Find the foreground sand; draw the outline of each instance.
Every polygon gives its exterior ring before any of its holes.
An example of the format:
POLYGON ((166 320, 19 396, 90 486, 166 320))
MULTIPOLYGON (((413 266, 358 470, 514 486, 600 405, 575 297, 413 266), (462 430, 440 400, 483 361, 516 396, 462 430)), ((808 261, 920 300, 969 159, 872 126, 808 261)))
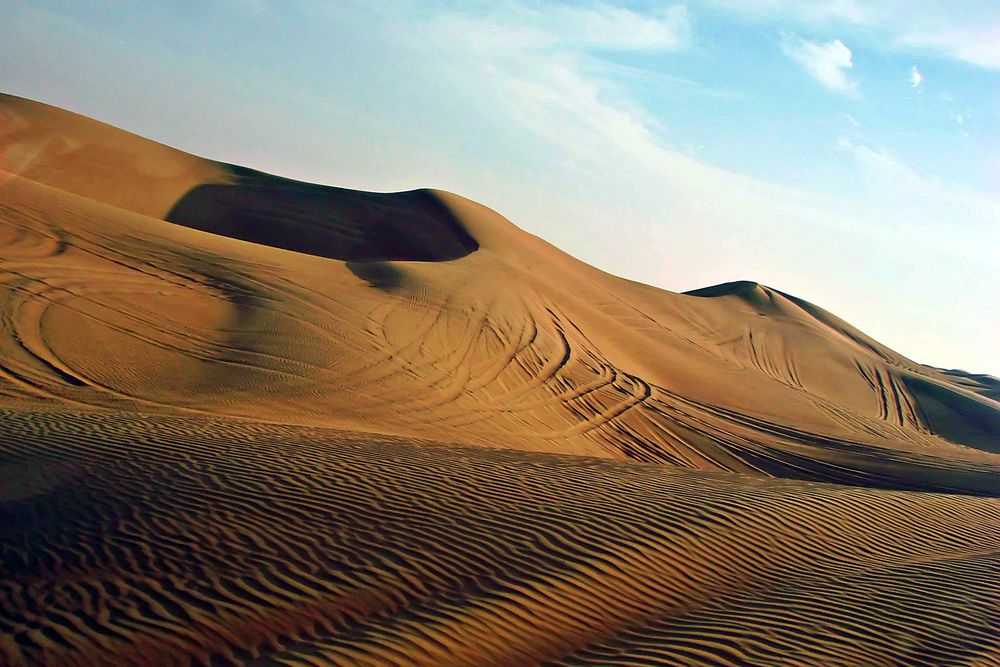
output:
POLYGON ((386 664, 996 665, 1000 662, 1000 410, 996 378, 930 368, 905 359, 819 307, 754 282, 738 282, 680 295, 605 275, 521 231, 490 209, 442 191, 373 194, 298 183, 193 157, 66 112, 14 97, 0 99, 0 664, 71 664, 220 662, 386 664))

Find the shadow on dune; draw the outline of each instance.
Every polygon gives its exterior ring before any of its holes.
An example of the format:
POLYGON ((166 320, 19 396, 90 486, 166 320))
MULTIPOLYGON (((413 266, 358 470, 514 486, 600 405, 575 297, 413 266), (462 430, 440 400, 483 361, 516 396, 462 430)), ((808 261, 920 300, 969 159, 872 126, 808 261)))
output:
POLYGON ((394 193, 373 193, 299 182, 240 167, 229 167, 236 179, 233 184, 204 184, 191 189, 173 207, 165 219, 170 222, 219 235, 318 256, 355 262, 378 262, 392 260, 443 261, 461 258, 478 249, 478 244, 461 224, 431 192, 422 190, 394 193))
POLYGON ((360 262, 348 261, 345 266, 357 277, 367 281, 370 287, 389 292, 401 288, 404 276, 400 269, 387 262, 360 262))
POLYGON ((985 451, 1000 454, 1000 414, 988 399, 977 400, 964 395, 938 383, 913 375, 908 375, 903 378, 907 387, 916 398, 925 420, 934 432, 954 442, 985 451))

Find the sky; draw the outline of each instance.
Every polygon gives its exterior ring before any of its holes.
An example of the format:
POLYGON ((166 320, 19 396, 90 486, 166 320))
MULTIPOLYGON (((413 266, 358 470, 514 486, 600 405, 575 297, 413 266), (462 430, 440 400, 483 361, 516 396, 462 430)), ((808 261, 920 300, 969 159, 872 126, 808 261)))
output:
POLYGON ((756 281, 820 305, 920 363, 1000 375, 1000 7, 996 0, 880 1, 705 0, 688 2, 371 0, 179 0, 148 7, 77 0, 0 0, 0 90, 66 108, 197 154, 309 181, 368 190, 443 188, 480 201, 562 249, 608 272, 678 292, 734 280, 756 281))

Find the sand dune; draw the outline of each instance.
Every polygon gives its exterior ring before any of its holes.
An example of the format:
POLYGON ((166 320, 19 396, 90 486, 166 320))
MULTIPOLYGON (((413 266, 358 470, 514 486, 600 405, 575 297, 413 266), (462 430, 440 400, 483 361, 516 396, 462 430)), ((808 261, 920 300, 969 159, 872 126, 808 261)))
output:
POLYGON ((1000 665, 1000 408, 996 378, 920 365, 899 355, 819 306, 748 280, 678 294, 616 278, 575 260, 479 204, 446 192, 369 193, 301 183, 195 157, 44 104, 7 96, 0 100, 0 500, 3 565, 0 586, 0 662, 18 664, 176 663, 184 660, 300 664, 435 664, 1000 665))

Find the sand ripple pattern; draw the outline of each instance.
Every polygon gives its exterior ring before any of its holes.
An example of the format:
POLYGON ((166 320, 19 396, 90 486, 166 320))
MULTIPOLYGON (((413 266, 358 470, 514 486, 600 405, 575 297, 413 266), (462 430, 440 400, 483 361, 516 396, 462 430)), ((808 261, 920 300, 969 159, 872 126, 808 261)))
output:
POLYGON ((2 572, 0 579, 0 663, 13 665, 174 664, 211 664, 584 665, 1000 665, 1000 499, 872 490, 685 470, 588 458, 440 445, 335 431, 207 418, 154 416, 120 412, 2 411, 0 417, 2 572))

